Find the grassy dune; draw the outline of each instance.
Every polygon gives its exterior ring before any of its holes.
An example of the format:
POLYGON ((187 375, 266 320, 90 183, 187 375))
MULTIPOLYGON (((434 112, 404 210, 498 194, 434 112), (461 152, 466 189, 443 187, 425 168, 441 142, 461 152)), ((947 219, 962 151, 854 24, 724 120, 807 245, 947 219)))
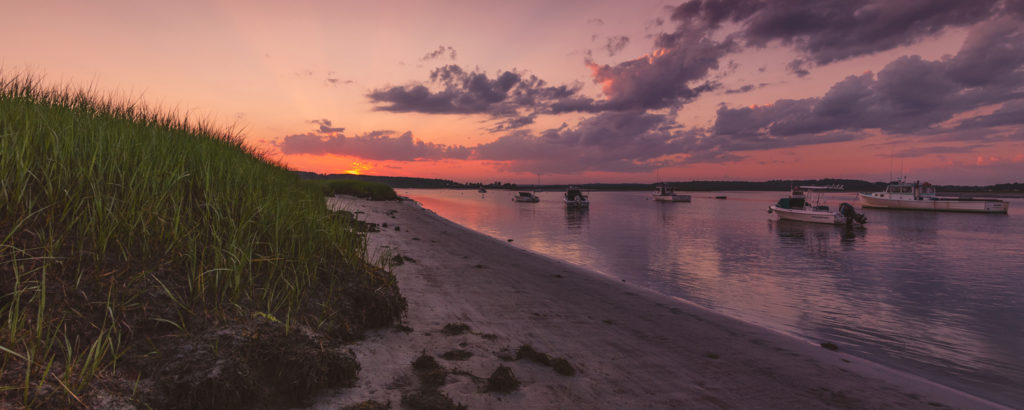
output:
MULTIPOLYGON (((291 400, 248 393, 253 384, 293 375, 245 360, 284 360, 286 345, 319 345, 321 354, 358 335, 363 329, 391 324, 406 308, 391 273, 367 263, 364 235, 352 230, 351 215, 326 210, 322 186, 306 183, 244 144, 238 136, 182 116, 168 115, 128 99, 101 96, 94 92, 44 87, 36 76, 0 74, 0 384, 0 406, 76 406, 111 395, 129 403, 159 407, 191 407, 244 406, 246 400, 291 400), (203 371, 203 361, 239 362, 239 373, 255 373, 269 380, 220 380, 203 371), (272 339, 283 346, 260 346, 259 341, 272 339), (193 376, 169 378, 165 373, 174 371, 193 376), (197 383, 189 377, 214 377, 197 383), (272 350, 274 358, 257 353, 272 350)), ((295 397, 331 383, 331 370, 311 367, 308 384, 282 386, 295 397)))

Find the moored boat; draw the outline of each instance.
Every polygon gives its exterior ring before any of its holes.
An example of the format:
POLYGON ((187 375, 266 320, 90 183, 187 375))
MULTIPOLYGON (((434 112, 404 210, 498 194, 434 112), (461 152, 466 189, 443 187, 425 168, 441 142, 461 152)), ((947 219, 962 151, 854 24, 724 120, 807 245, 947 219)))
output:
POLYGON ((910 183, 902 179, 889 184, 884 191, 868 193, 860 193, 858 197, 862 207, 871 208, 917 210, 986 213, 1008 213, 1009 203, 1003 200, 966 198, 950 196, 938 196, 934 186, 926 182, 922 183, 918 182, 910 183))
POLYGON ((583 194, 579 188, 571 185, 563 196, 563 199, 567 207, 578 208, 582 208, 589 207, 589 201, 588 196, 583 194))
POLYGON ((691 199, 690 195, 676 194, 673 188, 660 183, 652 194, 652 198, 656 201, 671 202, 690 202, 691 199))
POLYGON ((779 219, 839 225, 851 225, 855 222, 864 225, 867 221, 865 216, 856 212, 853 206, 847 203, 841 203, 837 211, 832 211, 823 201, 823 192, 829 190, 840 190, 842 186, 801 186, 792 189, 789 197, 781 198, 776 204, 769 207, 768 212, 777 215, 779 219), (812 197, 807 199, 804 192, 809 192, 812 197))
POLYGON ((513 196, 513 200, 517 202, 539 202, 540 199, 535 193, 526 191, 521 191, 513 196))

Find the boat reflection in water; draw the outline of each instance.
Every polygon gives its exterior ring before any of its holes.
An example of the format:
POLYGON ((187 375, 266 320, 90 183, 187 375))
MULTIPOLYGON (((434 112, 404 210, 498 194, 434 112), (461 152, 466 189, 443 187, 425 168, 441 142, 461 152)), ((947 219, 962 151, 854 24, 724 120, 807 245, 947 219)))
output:
POLYGON ((852 245, 858 240, 863 240, 868 230, 858 226, 843 225, 809 224, 788 220, 770 221, 767 228, 775 233, 783 245, 800 245, 811 246, 819 250, 828 250, 832 243, 838 242, 843 245, 852 245))
POLYGON ((578 229, 583 227, 589 220, 589 209, 585 207, 565 207, 566 224, 569 229, 578 229))

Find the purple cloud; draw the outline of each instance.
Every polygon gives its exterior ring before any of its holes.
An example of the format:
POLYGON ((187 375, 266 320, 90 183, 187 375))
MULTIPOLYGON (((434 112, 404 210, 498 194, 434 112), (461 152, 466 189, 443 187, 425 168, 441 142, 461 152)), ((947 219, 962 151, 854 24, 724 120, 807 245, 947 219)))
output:
POLYGON ((629 43, 630 39, 626 36, 617 36, 608 38, 605 47, 604 47, 610 57, 614 56, 624 49, 629 43))
POLYGON ((780 100, 770 105, 738 108, 721 107, 712 131, 715 136, 730 138, 783 140, 791 136, 844 131, 848 132, 878 129, 894 134, 934 135, 938 138, 950 138, 960 140, 983 140, 1000 130, 953 134, 942 124, 956 115, 987 106, 1002 104, 1001 108, 990 114, 963 120, 957 128, 962 130, 1024 123, 1024 48, 1024 27, 1012 19, 998 19, 978 26, 969 35, 957 56, 935 61, 927 61, 918 56, 904 56, 893 61, 876 74, 870 73, 849 77, 835 84, 824 96, 799 100, 780 100))
POLYGON ((347 138, 343 133, 344 128, 331 127, 331 121, 324 119, 310 121, 319 125, 318 129, 308 133, 285 136, 275 144, 285 155, 304 154, 321 155, 328 154, 353 156, 373 160, 386 160, 405 161, 451 159, 468 159, 471 150, 462 146, 451 146, 426 142, 414 139, 411 132, 406 132, 396 136, 394 131, 383 130, 375 131, 347 138))
MULTIPOLYGON (((320 147, 345 145, 358 138, 363 150, 371 151, 369 146, 394 144, 404 158, 466 158, 501 162, 516 171, 572 173, 588 170, 638 172, 678 163, 737 161, 741 152, 857 140, 878 129, 893 138, 916 138, 932 142, 951 142, 921 150, 926 155, 953 152, 1021 134, 1004 128, 1024 123, 1024 27, 1018 18, 1024 16, 1024 0, 910 0, 906 1, 866 0, 815 2, 748 0, 691 0, 671 10, 675 30, 654 37, 655 51, 646 56, 611 64, 596 63, 588 53, 585 62, 604 95, 597 97, 582 95, 580 85, 550 86, 538 77, 515 70, 488 74, 479 70, 467 71, 455 64, 433 69, 427 82, 373 89, 367 96, 380 111, 438 114, 481 114, 491 118, 490 133, 505 133, 495 141, 471 147, 451 147, 413 142, 410 134, 397 137, 324 137, 300 142, 320 147), (895 59, 878 72, 850 76, 834 84, 824 95, 812 98, 778 100, 768 105, 734 108, 722 105, 709 129, 686 128, 675 122, 677 111, 703 94, 723 88, 717 80, 736 69, 719 65, 722 58, 748 47, 763 47, 776 42, 800 53, 787 67, 801 78, 820 65, 909 45, 953 27, 972 27, 966 42, 956 55, 933 61, 909 55, 895 59), (594 114, 573 125, 540 131, 525 130, 539 116, 573 112, 594 114), (976 109, 995 106, 991 114, 968 118, 950 126, 948 121, 976 109)), ((610 55, 619 52, 629 40, 624 37, 606 44, 610 55)), ((727 94, 745 93, 763 85, 749 84, 723 91, 727 94)))
POLYGON ((432 60, 446 56, 452 60, 455 60, 457 56, 457 52, 453 47, 441 45, 437 49, 427 53, 419 59, 422 61, 432 60))
POLYGON ((368 96, 379 111, 402 112, 415 112, 431 114, 482 114, 504 119, 502 130, 528 124, 533 121, 524 121, 537 113, 551 110, 550 106, 576 98, 580 85, 547 86, 546 82, 534 76, 516 71, 502 71, 492 78, 485 73, 477 71, 467 72, 457 65, 446 65, 431 71, 430 83, 436 91, 423 84, 388 87, 371 91, 368 96))
MULTIPOLYGON (((1004 5, 996 0, 904 0, 900 1, 876 0, 822 1, 811 2, 791 0, 774 1, 760 0, 691 0, 677 7, 671 18, 687 27, 689 31, 709 31, 718 29, 725 23, 738 23, 741 28, 737 34, 747 46, 763 47, 774 41, 791 47, 807 57, 791 64, 791 69, 800 76, 810 64, 820 65, 912 44, 924 38, 935 35, 949 27, 961 27, 987 20, 1005 8, 1012 11, 1020 5, 1004 5)), ((677 32, 664 37, 668 39, 681 35, 677 32)))

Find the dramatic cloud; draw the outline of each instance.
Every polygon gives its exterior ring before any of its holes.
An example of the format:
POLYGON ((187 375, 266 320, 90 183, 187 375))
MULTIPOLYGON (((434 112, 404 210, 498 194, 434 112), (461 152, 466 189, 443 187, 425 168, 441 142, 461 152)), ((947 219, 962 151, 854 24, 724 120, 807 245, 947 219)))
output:
POLYGON ((316 130, 309 133, 286 136, 276 143, 281 152, 286 155, 301 154, 323 155, 328 154, 352 156, 374 160, 393 160, 400 161, 433 160, 450 158, 455 159, 467 159, 471 150, 461 146, 449 146, 414 140, 411 132, 406 132, 396 136, 394 131, 375 131, 347 138, 343 133, 344 128, 332 127, 331 120, 323 119, 310 121, 320 127, 316 130))
POLYGON ((601 84, 607 100, 594 103, 602 110, 655 109, 677 106, 693 100, 702 93, 717 88, 717 83, 703 80, 712 69, 718 68, 718 60, 733 49, 734 44, 728 41, 718 42, 705 38, 697 38, 686 41, 680 41, 669 48, 661 48, 652 54, 638 59, 628 61, 615 65, 600 65, 588 60, 587 65, 592 69, 595 82, 601 84))
POLYGON ((456 60, 457 52, 453 47, 449 46, 445 46, 441 45, 437 49, 426 54, 419 60, 424 61, 440 58, 446 56, 452 60, 456 60))
POLYGON ((957 56, 936 61, 927 61, 918 56, 904 56, 890 63, 876 75, 869 73, 849 77, 837 83, 822 97, 797 100, 780 100, 768 105, 737 108, 720 107, 712 132, 717 137, 775 142, 780 146, 791 145, 787 137, 879 129, 891 134, 939 135, 943 138, 959 140, 984 140, 995 131, 952 134, 941 125, 956 115, 987 106, 1002 104, 994 113, 962 120, 956 129, 972 129, 1022 124, 1024 116, 1024 24, 1006 17, 977 26, 969 35, 957 56))
POLYGON ((506 129, 528 124, 533 121, 524 121, 535 113, 548 110, 550 106, 575 98, 580 86, 550 86, 535 76, 513 71, 502 71, 492 79, 485 73, 477 71, 467 72, 457 65, 446 65, 431 71, 430 84, 440 90, 434 91, 422 84, 392 87, 374 90, 367 96, 377 105, 376 110, 396 112, 415 112, 433 114, 485 114, 498 118, 512 118, 503 122, 506 129))
POLYGON ((734 155, 724 152, 718 147, 704 143, 702 130, 693 129, 687 130, 679 128, 669 116, 647 113, 643 110, 627 111, 607 111, 585 119, 573 127, 564 124, 560 128, 546 130, 536 134, 523 130, 507 134, 493 142, 475 146, 476 158, 486 160, 503 161, 508 164, 507 169, 514 171, 568 174, 594 170, 617 172, 646 172, 660 166, 684 163, 707 162, 724 162, 739 159, 734 155))
POLYGON ((1001 6, 1011 11, 1020 6, 1014 2, 1004 7, 996 0, 853 0, 808 2, 804 1, 732 0, 691 0, 674 9, 672 18, 687 27, 688 31, 707 31, 719 29, 725 23, 738 23, 741 28, 737 34, 748 46, 763 47, 774 41, 791 47, 807 57, 803 60, 790 66, 798 75, 804 73, 808 64, 820 65, 912 44, 950 27, 966 26, 991 18, 1001 6))
MULTIPOLYGON (((916 138, 942 144, 923 148, 920 155, 970 151, 993 141, 1022 135, 1014 126, 1024 124, 1024 28, 1024 0, 854 0, 844 1, 690 0, 670 11, 674 29, 654 36, 653 52, 642 57, 614 63, 597 63, 589 52, 584 61, 602 92, 600 96, 583 95, 580 85, 550 86, 538 77, 515 70, 488 74, 479 70, 467 71, 455 64, 433 69, 427 82, 373 89, 368 95, 378 111, 486 115, 493 121, 487 131, 504 134, 495 141, 468 148, 413 143, 410 134, 383 140, 360 135, 361 145, 403 145, 406 157, 425 158, 460 157, 499 162, 516 171, 567 173, 587 171, 638 172, 680 163, 737 161, 741 152, 851 141, 879 132, 893 138, 916 138), (895 59, 876 73, 868 72, 850 76, 834 84, 824 95, 815 98, 781 99, 770 104, 741 107, 720 106, 710 128, 687 128, 675 122, 678 111, 707 92, 722 91, 716 95, 746 93, 766 84, 747 84, 724 90, 719 81, 735 72, 736 64, 722 64, 727 56, 747 49, 779 45, 795 50, 799 56, 786 67, 801 78, 816 66, 910 45, 955 27, 970 27, 969 35, 957 55, 933 61, 909 55, 895 59), (526 130, 539 116, 565 113, 591 113, 576 124, 542 131, 526 130), (962 118, 976 109, 990 114, 962 118)), ((612 57, 628 45, 628 37, 613 37, 604 47, 612 57)), ((341 136, 302 142, 323 147, 349 143, 341 136)), ((443 55, 443 47, 427 56, 443 55)))

